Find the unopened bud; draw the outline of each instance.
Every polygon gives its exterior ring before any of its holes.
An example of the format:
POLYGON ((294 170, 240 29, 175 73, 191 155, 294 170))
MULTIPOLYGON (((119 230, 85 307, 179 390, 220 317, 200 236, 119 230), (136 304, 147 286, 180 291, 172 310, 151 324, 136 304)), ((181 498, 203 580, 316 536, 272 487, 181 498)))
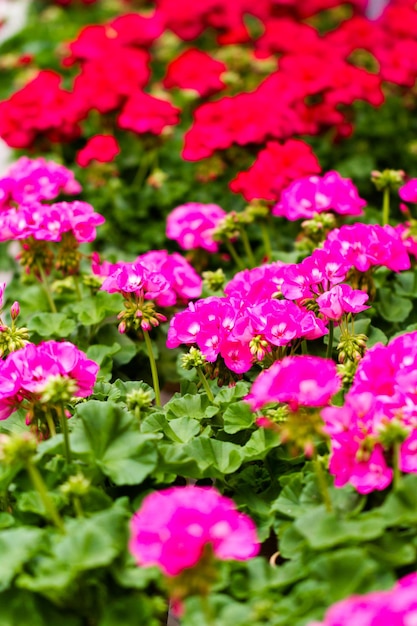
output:
POLYGON ((12 305, 10 309, 10 311, 11 317, 13 321, 17 319, 17 318, 20 313, 20 307, 19 302, 15 301, 12 305))

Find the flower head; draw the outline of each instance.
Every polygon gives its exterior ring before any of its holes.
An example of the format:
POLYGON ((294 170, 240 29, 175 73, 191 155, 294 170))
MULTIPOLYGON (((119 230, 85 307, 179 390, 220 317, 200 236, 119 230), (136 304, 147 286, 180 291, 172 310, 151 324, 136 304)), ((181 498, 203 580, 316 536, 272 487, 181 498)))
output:
POLYGON ((221 560, 235 559, 246 560, 257 555, 259 548, 254 522, 247 516, 237 511, 234 501, 219 494, 214 488, 209 487, 187 486, 185 487, 174 487, 150 494, 144 500, 141 508, 131 520, 131 532, 129 548, 139 565, 148 566, 156 565, 168 576, 177 576, 185 569, 195 566, 203 554, 205 547, 209 544, 212 548, 214 555, 221 560))

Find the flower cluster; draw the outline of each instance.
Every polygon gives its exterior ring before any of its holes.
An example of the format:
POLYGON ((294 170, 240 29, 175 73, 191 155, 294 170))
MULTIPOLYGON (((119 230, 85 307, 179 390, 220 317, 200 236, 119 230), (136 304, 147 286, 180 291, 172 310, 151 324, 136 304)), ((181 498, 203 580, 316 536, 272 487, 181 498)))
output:
POLYGON ((206 546, 210 545, 216 558, 223 560, 246 560, 255 556, 259 550, 259 545, 254 524, 250 518, 238 512, 233 501, 219 494, 216 489, 209 487, 187 486, 189 487, 174 487, 150 494, 144 500, 140 509, 131 520, 131 535, 128 547, 140 566, 157 566, 169 577, 177 576, 186 569, 196 566, 203 555, 206 546))
POLYGON ((296 180, 283 190, 279 201, 272 209, 272 214, 276 216, 282 216, 290 220, 309 219, 318 213, 331 210, 340 215, 362 215, 366 202, 359 197, 357 189, 349 179, 342 178, 336 171, 327 172, 323 177, 312 176, 296 180))
POLYGON ((268 403, 286 403, 293 412, 297 411, 300 406, 321 407, 326 406, 341 387, 341 380, 337 373, 336 366, 333 361, 317 357, 300 355, 286 357, 280 361, 276 362, 269 368, 261 373, 254 382, 249 393, 245 399, 254 411, 261 409, 268 403))
POLYGON ((18 205, 26 205, 33 202, 40 202, 46 200, 52 200, 58 197, 60 193, 71 195, 78 194, 81 190, 81 185, 75 180, 73 172, 61 165, 52 161, 47 161, 42 157, 31 159, 27 157, 21 157, 7 169, 4 176, 0 178, 0 210, 4 211, 18 205))
POLYGON ((0 403, 0 419, 6 419, 16 410, 22 406, 28 409, 27 421, 31 421, 35 405, 47 401, 62 403, 67 401, 72 397, 86 397, 91 395, 99 368, 98 364, 91 360, 73 344, 67 341, 61 342, 50 340, 37 345, 29 344, 19 350, 10 353, 4 361, 0 361, 0 378, 1 382, 0 403), (59 398, 50 398, 51 387, 59 381, 59 388, 59 398))
MULTIPOLYGON (((238 374, 248 371, 255 362, 262 362, 268 354, 274 358, 273 351, 281 353, 288 347, 292 347, 303 338, 311 339, 323 336, 327 331, 322 321, 311 312, 299 307, 293 302, 271 298, 261 299, 257 302, 233 293, 225 297, 208 297, 189 304, 186 310, 178 313, 171 319, 167 340, 167 346, 172 349, 182 344, 196 345, 209 363, 215 363, 220 356, 229 370, 238 374)), ((233 292, 229 284, 228 294, 233 292)))
POLYGON ((230 189, 236 193, 242 193, 246 200, 261 199, 274 201, 278 199, 282 190, 292 182, 303 176, 320 172, 320 165, 310 146, 299 140, 290 139, 282 144, 276 141, 268 141, 264 149, 260 151, 250 169, 245 172, 240 172, 236 178, 230 183, 230 189))
POLYGON ((374 591, 365 595, 356 595, 340 601, 328 610, 322 622, 311 622, 308 626, 358 626, 384 626, 389 623, 395 625, 412 625, 416 618, 417 612, 417 573, 412 573, 397 581, 392 589, 383 591, 374 591))
POLYGON ((185 250, 200 248, 204 249, 210 252, 217 252, 219 247, 217 242, 213 238, 213 234, 216 228, 226 215, 226 212, 219 206, 214 204, 188 203, 177 207, 171 211, 167 218, 166 232, 166 236, 170 239, 177 241, 181 248, 185 250))
POLYGON ((386 346, 379 344, 368 350, 359 364, 350 389, 346 395, 344 406, 325 408, 322 413, 332 444, 332 454, 330 462, 330 471, 335 477, 335 485, 341 487, 349 481, 361 494, 384 489, 392 482, 393 470, 417 473, 417 456, 415 451, 417 438, 416 421, 415 417, 417 404, 416 393, 416 374, 417 352, 416 346, 417 332, 402 335, 394 339, 386 346))
POLYGON ((406 248, 398 231, 389 225, 383 226, 371 224, 358 223, 351 225, 346 225, 329 233, 323 249, 329 252, 337 248, 347 263, 361 272, 365 272, 374 266, 384 266, 396 272, 410 269, 410 260, 406 248))
POLYGON ((158 326, 161 321, 166 321, 166 316, 155 310, 155 306, 164 307, 171 307, 177 304, 184 303, 201 295, 202 281, 190 264, 180 255, 176 253, 170 254, 164 250, 159 251, 151 251, 138 257, 135 261, 130 263, 124 262, 113 264, 106 263, 100 264, 98 256, 94 254, 92 269, 94 274, 104 278, 101 289, 110 293, 120 293, 124 297, 126 310, 119 315, 120 322, 118 331, 123 332, 130 328, 148 330, 154 327, 158 326))

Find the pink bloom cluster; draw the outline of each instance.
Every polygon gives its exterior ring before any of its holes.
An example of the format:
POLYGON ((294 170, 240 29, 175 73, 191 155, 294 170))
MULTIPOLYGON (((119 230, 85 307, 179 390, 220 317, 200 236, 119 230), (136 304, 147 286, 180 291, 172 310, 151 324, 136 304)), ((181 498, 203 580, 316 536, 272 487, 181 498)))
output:
POLYGON ((399 232, 390 225, 383 226, 370 224, 356 223, 352 225, 345 225, 338 229, 331 230, 324 244, 324 250, 330 252, 336 248, 350 266, 354 267, 359 271, 364 272, 375 266, 384 266, 396 272, 410 269, 410 260, 406 248, 399 232))
POLYGON ((290 220, 305 219, 313 218, 315 214, 331 210, 340 215, 362 215, 366 201, 361 199, 356 188, 351 180, 343 178, 335 171, 331 171, 322 176, 310 176, 296 180, 283 190, 279 201, 272 209, 272 214, 276 216, 283 216, 290 220))
POLYGON ((398 192, 400 197, 403 201, 408 202, 417 203, 417 179, 414 178, 409 180, 400 188, 398 192))
POLYGON ((246 200, 261 199, 274 201, 278 199, 282 190, 288 186, 292 181, 309 174, 319 173, 321 169, 319 163, 310 146, 301 140, 290 139, 281 144, 277 141, 268 141, 265 148, 259 152, 255 161, 249 170, 239 173, 235 179, 231 181, 230 187, 233 192, 242 194, 246 200))
POLYGON ((182 344, 198 346, 208 362, 215 362, 219 355, 231 371, 240 374, 249 370, 256 361, 260 361, 276 347, 292 346, 302 338, 313 339, 328 333, 322 321, 309 311, 288 300, 278 300, 273 297, 279 290, 279 285, 282 281, 282 263, 242 272, 226 286, 226 297, 208 297, 189 304, 187 309, 176 314, 171 321, 166 345, 170 348, 175 348, 182 344))
POLYGON ((286 357, 280 361, 275 362, 271 367, 265 370, 257 377, 252 386, 250 392, 245 399, 255 412, 270 403, 287 403, 291 411, 296 411, 301 406, 323 407, 329 403, 332 396, 338 392, 341 387, 341 380, 338 375, 335 363, 331 360, 319 357, 298 355, 286 357))
POLYGON ((88 203, 79 201, 60 202, 49 205, 36 202, 31 202, 20 206, 17 211, 13 208, 0 213, 0 241, 17 240, 24 240, 32 237, 37 240, 57 242, 61 240, 64 233, 71 232, 78 243, 91 242, 96 238, 96 227, 104 223, 105 219, 102 215, 94 212, 94 208, 88 203))
POLYGON ((52 161, 47 161, 42 157, 31 159, 27 157, 21 157, 8 168, 5 174, 0 180, 0 211, 10 208, 16 204, 26 204, 30 202, 37 202, 54 199, 61 193, 70 195, 77 194, 81 191, 81 185, 75 180, 73 172, 61 165, 52 161))
POLYGON ((396 626, 412 626, 417 620, 417 573, 412 573, 400 579, 391 590, 371 592, 365 595, 355 595, 341 601, 332 606, 327 612, 322 622, 312 622, 308 626, 385 626, 389 625, 396 626))
POLYGON ((23 348, 9 354, 6 359, 0 362, 0 419, 6 419, 26 401, 37 403, 49 381, 59 376, 69 379, 77 384, 73 395, 77 397, 87 397, 92 393, 99 368, 98 364, 91 360, 73 344, 67 341, 61 342, 50 340, 37 345, 28 344, 23 348))
POLYGON ((399 469, 404 472, 417 473, 417 396, 416 392, 417 374, 417 333, 413 332, 397 337, 386 346, 379 344, 368 350, 360 362, 351 387, 345 398, 344 407, 326 407, 322 413, 327 431, 331 438, 332 452, 330 463, 330 471, 335 477, 335 485, 339 487, 349 482, 361 493, 385 489, 392 481, 393 471, 389 464, 395 442, 399 445, 399 469))
POLYGON ((259 548, 255 525, 249 517, 242 513, 238 512, 233 501, 221 495, 212 487, 187 486, 185 487, 172 487, 146 496, 140 509, 131 519, 129 549, 139 565, 146 566, 158 566, 164 574, 171 577, 179 575, 184 570, 196 566, 203 555, 205 547, 210 545, 215 556, 221 560, 247 560, 257 555, 259 548))
POLYGON ((211 252, 217 252, 219 248, 218 244, 213 238, 213 232, 227 214, 220 206, 213 204, 192 203, 194 202, 175 207, 167 217, 166 236, 170 239, 177 241, 182 249, 187 250, 201 248, 211 252))
POLYGON ((121 293, 126 299, 132 295, 147 300, 154 300, 157 305, 167 307, 180 303, 184 303, 201 295, 202 287, 202 280, 189 263, 178 253, 169 254, 166 250, 155 250, 139 256, 133 263, 119 262, 115 264, 99 263, 98 255, 93 255, 92 273, 105 278, 101 289, 110 293, 121 293))

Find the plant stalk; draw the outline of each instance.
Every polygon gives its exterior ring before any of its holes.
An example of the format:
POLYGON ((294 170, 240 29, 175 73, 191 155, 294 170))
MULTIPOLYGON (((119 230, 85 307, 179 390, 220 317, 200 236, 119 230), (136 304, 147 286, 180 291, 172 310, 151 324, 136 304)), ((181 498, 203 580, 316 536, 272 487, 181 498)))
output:
POLYGON ((52 499, 51 499, 43 479, 39 471, 30 458, 28 459, 25 465, 31 481, 35 489, 38 493, 43 504, 48 517, 61 532, 65 534, 65 529, 64 524, 58 512, 52 499))
POLYGON ((161 406, 161 400, 159 380, 157 368, 154 353, 152 347, 152 343, 148 331, 144 330, 143 329, 143 333, 146 346, 151 369, 152 378, 155 395, 155 402, 156 406, 161 406))

